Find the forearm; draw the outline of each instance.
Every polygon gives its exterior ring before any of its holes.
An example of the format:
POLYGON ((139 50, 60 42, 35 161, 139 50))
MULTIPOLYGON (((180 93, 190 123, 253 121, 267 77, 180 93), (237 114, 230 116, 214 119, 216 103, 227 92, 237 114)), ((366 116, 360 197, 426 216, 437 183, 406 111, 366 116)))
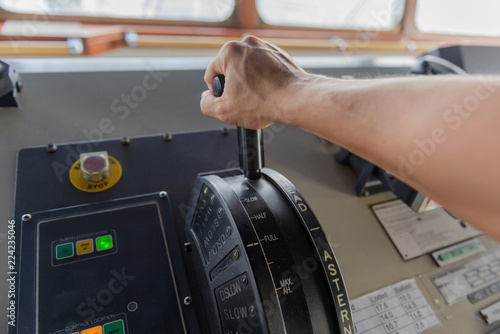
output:
POLYGON ((435 200, 452 213, 500 239, 500 194, 500 178, 497 171, 500 164, 500 81, 458 76, 429 76, 368 80, 340 80, 308 74, 302 69, 282 50, 253 36, 248 36, 240 42, 227 42, 207 69, 204 79, 208 89, 202 95, 200 106, 205 114, 228 123, 254 129, 263 128, 273 123, 282 123, 301 128, 331 141, 374 163, 435 200), (226 88, 222 97, 216 98, 210 90, 213 78, 220 73, 226 75, 226 88))
POLYGON ((500 81, 446 76, 440 77, 423 77, 348 81, 314 76, 310 76, 294 85, 289 103, 284 102, 278 118, 280 122, 299 127, 340 145, 387 170, 402 180, 439 202, 449 211, 500 238, 500 227, 496 227, 495 221, 500 217, 500 202, 498 192, 500 181, 497 170, 500 163, 500 81))

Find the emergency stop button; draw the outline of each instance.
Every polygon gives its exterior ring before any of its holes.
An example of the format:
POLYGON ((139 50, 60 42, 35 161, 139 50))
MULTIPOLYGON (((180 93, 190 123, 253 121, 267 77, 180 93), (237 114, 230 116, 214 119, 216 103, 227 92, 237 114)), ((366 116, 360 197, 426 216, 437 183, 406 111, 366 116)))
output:
POLYGON ((80 156, 81 169, 83 177, 87 180, 93 182, 99 182, 103 180, 108 177, 110 172, 108 155, 106 151, 102 151, 100 152, 82 153, 80 156))
POLYGON ((80 158, 74 163, 70 169, 69 176, 71 183, 79 190, 87 192, 99 192, 104 191, 114 186, 120 179, 122 175, 122 169, 121 165, 117 159, 107 153, 107 151, 101 151, 97 152, 80 153, 80 158))

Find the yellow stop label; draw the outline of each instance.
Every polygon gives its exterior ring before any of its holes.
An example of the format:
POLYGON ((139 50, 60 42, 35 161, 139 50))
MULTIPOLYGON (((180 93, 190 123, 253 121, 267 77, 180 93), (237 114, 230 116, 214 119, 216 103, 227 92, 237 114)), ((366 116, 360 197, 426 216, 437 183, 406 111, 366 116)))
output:
POLYGON ((109 163, 109 175, 104 179, 98 182, 94 182, 84 179, 81 169, 80 159, 75 162, 72 166, 69 173, 69 177, 72 184, 78 189, 82 191, 89 192, 99 192, 104 191, 114 186, 120 179, 122 175, 122 169, 121 165, 118 160, 108 155, 109 163))

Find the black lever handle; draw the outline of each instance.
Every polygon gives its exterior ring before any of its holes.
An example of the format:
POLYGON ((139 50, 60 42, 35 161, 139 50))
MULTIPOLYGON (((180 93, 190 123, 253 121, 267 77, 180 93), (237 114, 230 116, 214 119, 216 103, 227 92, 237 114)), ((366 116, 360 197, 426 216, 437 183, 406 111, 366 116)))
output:
MULTIPOLYGON (((261 175, 260 171, 264 166, 264 155, 262 129, 254 130, 243 128, 238 126, 237 129, 238 139, 239 159, 240 167, 244 172, 245 177, 252 179, 258 179, 261 175)), ((213 92, 216 97, 221 97, 224 91, 225 81, 223 74, 215 77, 212 83, 212 88, 213 92)))

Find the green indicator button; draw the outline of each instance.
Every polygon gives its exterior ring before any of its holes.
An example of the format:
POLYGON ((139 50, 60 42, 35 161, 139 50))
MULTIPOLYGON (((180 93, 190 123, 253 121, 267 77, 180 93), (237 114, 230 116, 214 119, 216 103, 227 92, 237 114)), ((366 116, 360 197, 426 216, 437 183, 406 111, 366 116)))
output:
POLYGON ((104 236, 96 238, 96 247, 97 251, 108 250, 106 249, 111 249, 113 246, 112 236, 111 235, 107 235, 105 236, 104 236))
POLYGON ((73 243, 65 243, 67 244, 63 244, 56 246, 56 259, 60 260, 68 257, 72 257, 74 254, 74 250, 73 243))
POLYGON ((124 327, 123 320, 119 320, 109 323, 105 324, 103 327, 103 334, 124 334, 124 327))

